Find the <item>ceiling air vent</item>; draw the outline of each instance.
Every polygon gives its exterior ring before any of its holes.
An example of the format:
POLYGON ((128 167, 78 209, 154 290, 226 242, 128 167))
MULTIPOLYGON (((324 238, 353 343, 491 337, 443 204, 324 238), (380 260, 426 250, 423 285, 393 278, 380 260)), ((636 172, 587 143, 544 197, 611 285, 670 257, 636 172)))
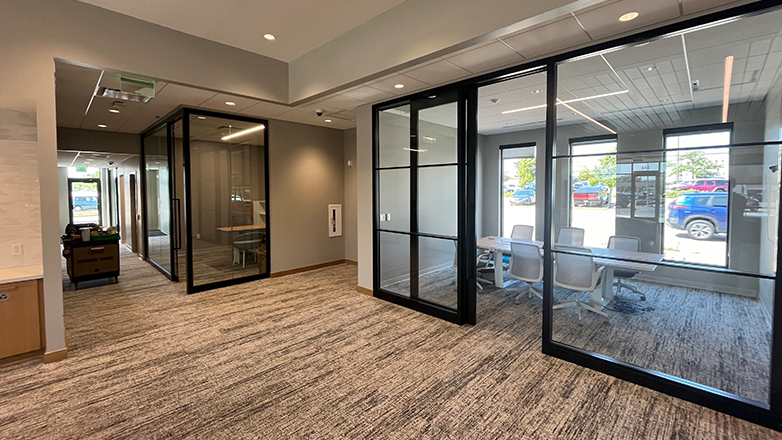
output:
POLYGON ((106 87, 102 86, 97 89, 96 96, 127 101, 146 103, 155 97, 155 81, 127 77, 120 75, 116 75, 119 82, 119 89, 106 87))

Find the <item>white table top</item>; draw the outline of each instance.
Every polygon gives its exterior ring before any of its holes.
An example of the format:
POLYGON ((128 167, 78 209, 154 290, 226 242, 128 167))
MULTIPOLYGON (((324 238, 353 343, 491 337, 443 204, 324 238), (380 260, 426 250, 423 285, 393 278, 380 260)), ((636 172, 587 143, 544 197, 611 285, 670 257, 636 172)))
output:
MULTIPOLYGON (((592 251, 595 263, 604 266, 616 267, 630 270, 651 271, 656 269, 656 265, 662 261, 664 255, 641 252, 611 249, 595 247, 586 247, 592 251), (631 262, 618 260, 616 258, 631 260, 636 260, 631 262)), ((532 244, 542 248, 544 242, 536 241, 521 240, 490 236, 477 239, 477 248, 500 251, 504 253, 510 253, 510 243, 519 243, 532 244)))
POLYGON ((43 269, 41 265, 30 266, 6 269, 0 269, 0 284, 11 283, 43 278, 43 269))

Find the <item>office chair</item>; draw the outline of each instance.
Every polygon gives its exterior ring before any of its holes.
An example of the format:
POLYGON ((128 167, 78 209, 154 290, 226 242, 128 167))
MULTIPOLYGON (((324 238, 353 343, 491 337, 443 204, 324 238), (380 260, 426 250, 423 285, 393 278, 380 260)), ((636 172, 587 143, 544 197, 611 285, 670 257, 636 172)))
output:
POLYGON ((583 246, 585 229, 570 227, 563 227, 559 229, 556 244, 568 246, 583 246))
POLYGON ((532 244, 511 243, 511 257, 509 274, 511 278, 527 282, 526 288, 515 298, 517 302, 524 294, 529 294, 529 299, 534 295, 543 300, 542 293, 533 287, 531 283, 536 283, 542 281, 543 277, 543 261, 539 247, 532 244))
POLYGON ((261 232, 245 232, 247 233, 238 234, 233 240, 234 259, 233 263, 238 264, 238 256, 241 255, 241 261, 243 270, 246 266, 246 253, 252 253, 257 263, 258 251, 265 240, 264 239, 265 233, 261 232))
MULTIPOLYGON (((482 257, 486 254, 480 253, 482 254, 478 255, 476 264, 479 269, 481 269, 481 262, 485 263, 483 268, 493 268, 493 265, 490 266, 491 261, 490 259, 482 260, 482 257)), ((458 267, 458 247, 457 242, 454 241, 455 252, 454 256, 453 267, 458 267)), ((483 286, 481 285, 481 281, 489 282, 489 280, 484 280, 478 275, 476 278, 476 285, 479 291, 483 291, 483 286)), ((454 291, 458 290, 457 289, 458 281, 454 285, 454 291)))
POLYGON ((513 239, 528 240, 532 240, 534 228, 533 226, 525 225, 515 225, 512 230, 511 237, 513 239))
MULTIPOLYGON (((606 313, 594 307, 588 303, 581 302, 579 296, 582 292, 586 291, 590 292, 595 290, 599 284, 604 267, 597 268, 591 255, 577 255, 562 253, 557 253, 554 266, 554 284, 577 292, 575 300, 566 302, 553 306, 553 310, 571 306, 575 306, 579 320, 581 320, 581 309, 588 310, 606 317, 609 316, 606 313)), ((560 246, 558 250, 591 254, 591 249, 580 247, 568 247, 560 246)))
MULTIPOLYGON (((616 293, 618 296, 622 288, 624 288, 640 295, 640 300, 645 301, 646 299, 645 294, 635 287, 623 282, 622 279, 630 279, 640 272, 626 269, 615 269, 613 273, 615 279, 612 285, 617 288, 616 293)), ((612 249, 632 251, 639 251, 640 249, 641 242, 640 238, 631 236, 610 236, 607 248, 612 249)))

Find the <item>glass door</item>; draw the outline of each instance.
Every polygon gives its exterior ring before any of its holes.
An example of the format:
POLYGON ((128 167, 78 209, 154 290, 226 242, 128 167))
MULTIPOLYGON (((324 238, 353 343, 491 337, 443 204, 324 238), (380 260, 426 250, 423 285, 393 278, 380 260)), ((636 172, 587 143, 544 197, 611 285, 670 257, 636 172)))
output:
POLYGON ((70 217, 70 223, 75 224, 102 224, 102 219, 101 212, 102 212, 100 179, 96 178, 68 178, 69 187, 70 217))
POLYGON ((474 308, 468 305, 475 294, 475 281, 468 283, 469 262, 474 260, 466 246, 466 157, 463 129, 465 118, 458 116, 465 111, 455 91, 444 95, 431 96, 381 110, 376 114, 379 136, 375 157, 375 294, 380 297, 457 323, 474 322, 474 308))
POLYGON ((142 177, 144 186, 145 244, 146 256, 148 261, 173 281, 178 281, 177 255, 176 251, 181 241, 178 229, 179 206, 176 202, 174 184, 174 180, 171 174, 174 160, 171 152, 170 137, 171 123, 161 126, 142 138, 142 177))

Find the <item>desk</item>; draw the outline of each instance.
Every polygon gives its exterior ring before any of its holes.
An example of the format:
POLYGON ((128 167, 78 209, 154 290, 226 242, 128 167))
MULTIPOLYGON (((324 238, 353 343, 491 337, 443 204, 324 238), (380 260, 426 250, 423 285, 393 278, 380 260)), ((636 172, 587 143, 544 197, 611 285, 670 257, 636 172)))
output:
POLYGON ((223 232, 239 232, 243 231, 262 230, 266 229, 266 224, 258 224, 256 225, 248 225, 228 227, 220 227, 216 229, 223 232))
MULTIPOLYGON (((613 299, 613 274, 615 268, 639 271, 654 271, 663 258, 663 254, 658 254, 593 247, 589 248, 592 252, 595 264, 605 267, 603 274, 602 287, 590 293, 590 305, 600 309, 613 299), (637 260, 633 262, 617 260, 612 258, 637 260)), ((510 243, 520 243, 533 244, 542 249, 544 242, 538 241, 519 240, 492 236, 477 239, 477 247, 493 251, 495 260, 494 275, 495 286, 502 288, 506 287, 503 275, 502 258, 503 254, 511 254, 510 243)), ((516 281, 508 281, 508 284, 516 281)))

